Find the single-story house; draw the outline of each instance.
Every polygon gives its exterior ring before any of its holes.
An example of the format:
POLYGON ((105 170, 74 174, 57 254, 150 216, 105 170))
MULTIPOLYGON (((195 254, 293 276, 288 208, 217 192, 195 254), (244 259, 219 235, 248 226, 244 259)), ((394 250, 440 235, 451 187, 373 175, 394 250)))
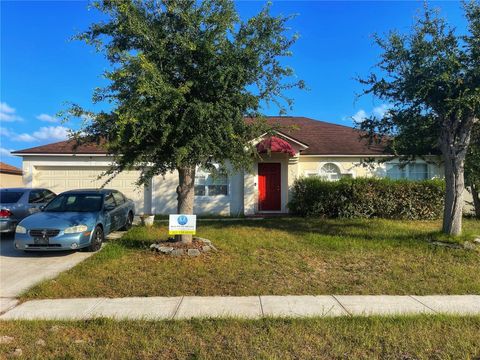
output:
MULTIPOLYGON (((261 213, 286 213, 292 184, 298 178, 304 176, 320 176, 333 181, 343 177, 380 177, 403 178, 415 180, 441 177, 443 171, 440 165, 420 160, 405 167, 399 167, 398 161, 380 162, 387 156, 382 145, 369 146, 365 139, 361 139, 359 131, 353 128, 303 117, 269 117, 266 121, 280 126, 280 130, 273 137, 265 136, 255 140, 262 157, 256 161, 252 172, 231 173, 213 177, 199 168, 196 175, 195 198, 195 214, 250 215, 261 213), (372 158, 378 161, 372 166, 362 166, 363 160, 372 158)), ((12 152, 23 159, 23 174, 25 186, 46 187, 57 193, 70 189, 100 187, 105 180, 98 177, 109 165, 112 159, 101 146, 90 144, 75 147, 72 140, 69 140, 12 152)), ((178 178, 177 172, 153 178, 150 185, 140 188, 134 184, 138 177, 138 171, 125 171, 117 176, 108 184, 109 188, 117 189, 136 202, 137 213, 167 214, 176 212, 176 189, 178 178)))
POLYGON ((0 188, 15 187, 23 187, 23 175, 22 170, 14 166, 7 164, 3 162, 0 162, 0 188))

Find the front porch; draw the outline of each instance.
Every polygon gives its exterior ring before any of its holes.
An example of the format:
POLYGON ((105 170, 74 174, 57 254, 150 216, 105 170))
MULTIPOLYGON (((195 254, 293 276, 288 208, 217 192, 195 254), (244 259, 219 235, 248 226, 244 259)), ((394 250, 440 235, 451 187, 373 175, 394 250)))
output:
POLYGON ((299 175, 299 162, 300 152, 306 149, 306 145, 301 143, 282 134, 278 134, 278 137, 271 137, 260 139, 256 145, 261 157, 254 164, 253 172, 244 174, 244 213, 246 216, 259 215, 279 215, 288 213, 288 209, 287 205, 290 197, 290 189, 294 181, 299 175))

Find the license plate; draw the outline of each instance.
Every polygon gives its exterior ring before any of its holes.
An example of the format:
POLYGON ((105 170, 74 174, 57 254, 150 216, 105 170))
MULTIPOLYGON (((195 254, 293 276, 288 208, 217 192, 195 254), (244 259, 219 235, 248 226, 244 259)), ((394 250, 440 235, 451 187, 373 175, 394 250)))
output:
POLYGON ((48 244, 49 242, 49 238, 47 237, 35 237, 34 239, 34 243, 37 244, 41 245, 42 244, 48 244))

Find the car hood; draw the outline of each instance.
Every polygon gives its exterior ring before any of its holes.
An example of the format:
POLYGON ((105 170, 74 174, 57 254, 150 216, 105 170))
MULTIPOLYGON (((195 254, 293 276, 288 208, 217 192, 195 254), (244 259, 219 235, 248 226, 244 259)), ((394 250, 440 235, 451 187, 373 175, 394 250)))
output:
POLYGON ((42 228, 54 229, 58 229, 62 230, 71 226, 82 225, 86 225, 89 227, 93 227, 98 216, 98 212, 41 212, 29 216, 21 221, 20 225, 28 229, 42 228))

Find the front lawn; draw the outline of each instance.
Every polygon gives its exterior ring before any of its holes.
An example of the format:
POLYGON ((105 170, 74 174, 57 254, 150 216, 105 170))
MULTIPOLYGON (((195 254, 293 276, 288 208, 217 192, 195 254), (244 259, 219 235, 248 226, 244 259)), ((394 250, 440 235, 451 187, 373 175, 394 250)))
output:
MULTIPOLYGON (((111 242, 100 252, 57 278, 38 285, 23 295, 22 299, 43 298, 151 296, 208 295, 361 294, 480 294, 480 277, 478 273, 480 254, 476 251, 435 246, 425 241, 434 237, 441 223, 434 221, 337 220, 279 218, 263 220, 217 221, 199 222, 199 236, 211 239, 220 252, 205 254, 197 258, 180 258, 158 255, 148 250, 149 244, 156 239, 164 239, 167 235, 166 224, 149 229, 138 227, 131 229, 122 239, 111 242)), ((480 221, 465 220, 465 233, 480 234, 480 221)))
POLYGON ((0 336, 10 336, 9 343, 0 344, 0 358, 7 358, 20 351, 25 359, 176 359, 257 359, 284 359, 289 358, 308 359, 477 359, 480 355, 480 344, 477 337, 480 332, 480 317, 414 316, 416 317, 374 318, 281 319, 265 319, 252 321, 228 320, 164 321, 160 322, 96 320, 79 322, 50 322, 46 321, 0 322, 0 336))

